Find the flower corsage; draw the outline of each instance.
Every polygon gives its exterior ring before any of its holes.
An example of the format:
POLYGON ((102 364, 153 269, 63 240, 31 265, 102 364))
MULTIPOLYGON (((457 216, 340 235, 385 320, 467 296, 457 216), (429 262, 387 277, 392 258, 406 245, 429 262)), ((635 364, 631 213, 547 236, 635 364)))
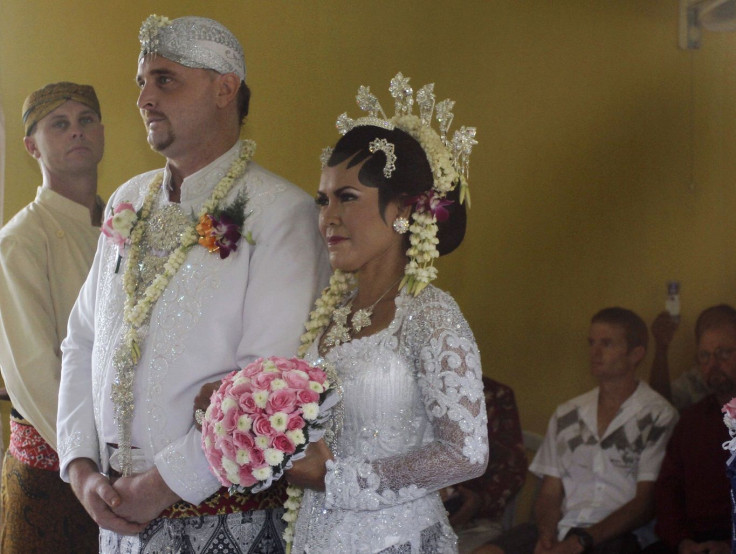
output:
POLYGON ((118 256, 116 264, 115 273, 118 272, 122 256, 122 251, 130 242, 131 231, 140 217, 132 204, 128 202, 124 202, 119 204, 111 210, 111 215, 103 223, 100 231, 118 247, 118 256))
MULTIPOLYGON (((211 214, 209 213, 203 215, 196 226, 196 230, 199 236, 199 244, 207 248, 210 253, 218 252, 221 259, 227 258, 232 251, 236 251, 242 234, 242 228, 247 216, 244 209, 247 202, 247 196, 241 192, 232 204, 211 214)), ((252 239, 249 233, 244 239, 252 244, 252 239)))

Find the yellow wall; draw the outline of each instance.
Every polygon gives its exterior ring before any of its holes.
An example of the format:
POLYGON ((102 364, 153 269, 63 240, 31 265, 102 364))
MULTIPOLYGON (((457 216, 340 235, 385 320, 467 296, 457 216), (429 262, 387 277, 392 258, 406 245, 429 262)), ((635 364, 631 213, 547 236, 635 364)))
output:
POLYGON ((472 209, 468 237, 461 250, 441 262, 441 284, 455 295, 472 325, 481 348, 486 373, 515 387, 525 427, 542 432, 554 405, 591 387, 586 358, 586 332, 591 313, 607 305, 625 305, 650 321, 663 306, 667 279, 682 280, 683 322, 674 351, 678 371, 687 365, 692 353, 691 327, 700 308, 721 301, 736 303, 732 284, 736 271, 732 214, 736 199, 736 34, 707 34, 701 51, 685 52, 677 48, 677 4, 671 0, 576 1, 572 0, 437 0, 349 2, 344 0, 262 1, 249 0, 126 2, 35 0, 0 0, 0 97, 7 121, 6 219, 31 200, 40 177, 33 161, 22 151, 20 111, 25 94, 45 83, 65 79, 94 84, 101 100, 108 145, 101 171, 101 191, 106 197, 124 179, 163 162, 148 149, 136 109, 135 67, 138 25, 151 11, 171 17, 192 14, 214 17, 226 23, 243 42, 254 101, 246 132, 259 143, 257 160, 314 193, 318 181, 320 148, 337 140, 333 122, 340 112, 358 113, 352 100, 359 84, 369 84, 389 109, 388 80, 401 69, 417 88, 431 79, 440 98, 446 95, 456 100, 456 124, 477 125, 479 143, 471 162, 472 209))

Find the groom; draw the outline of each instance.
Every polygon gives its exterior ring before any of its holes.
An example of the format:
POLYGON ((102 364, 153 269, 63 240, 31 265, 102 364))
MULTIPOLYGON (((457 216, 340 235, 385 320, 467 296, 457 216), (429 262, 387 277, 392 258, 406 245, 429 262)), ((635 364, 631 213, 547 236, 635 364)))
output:
POLYGON ((248 112, 249 96, 242 48, 231 32, 218 22, 200 17, 166 18, 150 16, 139 32, 142 46, 138 62, 139 107, 151 147, 166 157, 166 168, 136 176, 116 190, 108 205, 120 216, 106 222, 92 268, 70 318, 68 336, 64 342, 58 425, 61 474, 101 529, 101 552, 159 552, 194 548, 203 552, 282 552, 280 489, 258 495, 228 495, 209 471, 192 418, 193 401, 201 386, 264 355, 292 356, 313 300, 327 279, 329 269, 312 201, 303 191, 250 161, 252 143, 239 140, 241 124, 248 112))

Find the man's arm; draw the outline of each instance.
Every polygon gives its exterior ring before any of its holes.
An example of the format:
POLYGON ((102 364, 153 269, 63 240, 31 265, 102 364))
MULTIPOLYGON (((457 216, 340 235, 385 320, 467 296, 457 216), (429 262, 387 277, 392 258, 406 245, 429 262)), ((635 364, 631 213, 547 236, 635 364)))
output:
POLYGON ((294 355, 314 301, 328 282, 331 271, 326 247, 318 230, 316 213, 313 198, 300 194, 286 194, 280 203, 275 203, 258 220, 254 220, 252 229, 255 245, 251 256, 243 315, 243 335, 238 350, 238 358, 243 362, 248 363, 258 357, 271 355, 286 356, 294 355))
POLYGON ((564 498, 564 490, 561 478, 544 475, 539 493, 534 505, 534 513, 539 535, 539 538, 535 552, 547 550, 551 549, 557 542, 557 527, 562 515, 562 502, 564 498))
POLYGON ((655 351, 650 374, 649 383, 652 388, 668 400, 672 401, 671 383, 668 360, 668 349, 679 323, 667 312, 661 312, 655 319, 651 326, 652 334, 655 340, 655 351))
POLYGON ((96 301, 96 294, 101 254, 99 242, 94 262, 70 315, 67 336, 62 343, 62 370, 58 393, 57 433, 60 464, 60 475, 63 480, 69 481, 68 464, 78 458, 87 458, 96 462, 99 470, 100 455, 93 403, 92 362, 92 353, 95 336, 94 316, 96 301))
POLYGON ((46 247, 37 240, 29 241, 12 236, 5 236, 0 242, 0 296, 3 300, 0 312, 0 362, 3 378, 14 407, 30 422, 47 443, 56 449, 56 418, 60 368, 59 337, 56 330, 56 317, 48 279, 50 270, 45 253, 46 247))
POLYGON ((635 497, 605 518, 585 530, 593 537, 595 545, 634 530, 650 521, 654 515, 654 504, 653 500, 654 490, 654 481, 641 481, 637 483, 635 497))

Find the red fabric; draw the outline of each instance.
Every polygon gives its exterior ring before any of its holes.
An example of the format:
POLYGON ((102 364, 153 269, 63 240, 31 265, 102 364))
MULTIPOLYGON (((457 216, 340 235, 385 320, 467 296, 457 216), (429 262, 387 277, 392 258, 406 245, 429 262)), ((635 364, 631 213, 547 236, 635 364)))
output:
POLYGON ((166 518, 178 518, 195 517, 209 515, 218 515, 259 510, 281 508, 286 498, 286 480, 282 478, 265 491, 255 495, 246 493, 230 495, 224 487, 199 505, 194 505, 181 500, 165 510, 159 517, 166 518))
POLYGON ((59 459, 57 454, 53 449, 38 433, 34 427, 20 423, 11 419, 10 426, 11 431, 9 445, 9 452, 19 461, 33 468, 59 472, 59 459))
POLYGON ((730 439, 719 405, 714 395, 710 395, 683 411, 670 439, 655 490, 656 532, 663 541, 674 548, 684 539, 689 538, 694 540, 698 537, 715 533, 729 536, 731 524, 730 485, 725 466, 730 454, 722 448, 722 443, 730 439))

